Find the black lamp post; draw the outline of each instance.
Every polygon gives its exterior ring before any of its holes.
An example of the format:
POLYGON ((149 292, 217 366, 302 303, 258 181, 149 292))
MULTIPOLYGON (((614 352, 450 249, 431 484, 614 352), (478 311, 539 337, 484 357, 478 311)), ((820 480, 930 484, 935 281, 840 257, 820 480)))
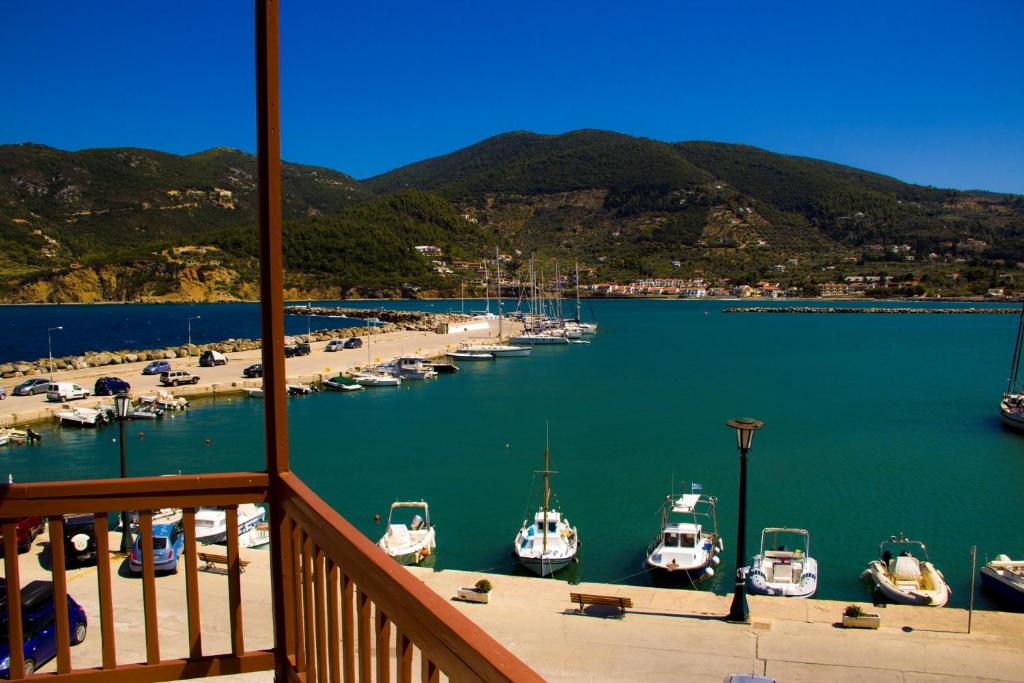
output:
POLYGON ((747 454, 751 446, 754 433, 763 426, 764 422, 751 418, 738 418, 726 421, 726 426, 736 430, 738 449, 740 453, 740 473, 738 527, 736 544, 737 554, 734 595, 727 621, 739 623, 750 623, 749 610, 745 593, 745 580, 740 570, 745 564, 746 505, 747 497, 747 454))
MULTIPOLYGON (((125 423, 130 407, 130 398, 127 394, 122 392, 114 396, 115 414, 120 426, 120 477, 123 479, 127 477, 126 446, 125 437, 125 423)), ((127 554, 130 544, 130 529, 126 512, 122 510, 121 515, 122 533, 120 551, 127 554)))

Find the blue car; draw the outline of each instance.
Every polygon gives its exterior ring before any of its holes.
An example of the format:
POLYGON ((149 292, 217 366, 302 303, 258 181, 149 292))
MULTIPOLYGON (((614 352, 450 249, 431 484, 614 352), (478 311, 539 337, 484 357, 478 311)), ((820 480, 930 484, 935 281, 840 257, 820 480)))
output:
POLYGON ((142 374, 147 375, 160 374, 171 370, 170 362, 166 360, 160 360, 151 362, 144 367, 142 374))
MULTIPOLYGON (((25 674, 30 674, 55 656, 57 651, 54 597, 52 582, 37 580, 26 584, 21 591, 22 607, 24 664, 25 674)), ((87 633, 88 623, 85 610, 68 595, 67 595, 70 644, 76 645, 84 641, 87 633)), ((7 639, 8 621, 5 590, 0 599, 0 677, 10 678, 10 646, 7 639)))
POLYGON ((111 396, 120 393, 128 393, 131 388, 129 383, 117 377, 101 377, 96 381, 93 392, 95 396, 111 396))
MULTIPOLYGON (((153 526, 153 541, 154 567, 156 571, 177 573, 178 561, 184 547, 184 535, 179 523, 173 524, 157 524, 153 526)), ((142 558, 140 546, 140 536, 136 536, 129 558, 129 568, 134 573, 142 573, 142 558)))

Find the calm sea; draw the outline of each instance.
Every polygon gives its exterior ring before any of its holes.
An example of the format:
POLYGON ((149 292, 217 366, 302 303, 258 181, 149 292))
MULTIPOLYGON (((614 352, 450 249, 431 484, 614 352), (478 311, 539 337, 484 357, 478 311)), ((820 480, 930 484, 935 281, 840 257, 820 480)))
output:
MULTIPOLYGON (((352 395, 320 394, 289 401, 293 468, 323 497, 372 538, 380 534, 390 500, 426 498, 438 531, 437 567, 514 572, 510 545, 540 486, 532 472, 542 467, 545 423, 549 423, 556 495, 584 541, 578 579, 644 584, 643 551, 658 530, 660 502, 673 486, 696 481, 719 500, 719 525, 726 543, 722 572, 703 588, 725 592, 734 563, 738 470, 734 433, 723 425, 727 418, 750 415, 766 421, 750 452, 750 493, 747 547, 753 555, 763 526, 798 526, 811 530, 811 553, 820 563, 820 598, 868 599, 858 576, 882 539, 900 532, 928 543, 929 554, 953 585, 953 605, 966 606, 970 583, 970 547, 977 544, 979 564, 999 553, 1024 556, 1024 530, 1018 504, 1024 485, 1024 438, 1001 429, 995 403, 1004 386, 1017 324, 1017 316, 754 315, 722 314, 727 302, 661 301, 595 301, 592 310, 602 328, 592 344, 536 349, 531 357, 465 365, 457 375, 352 395)), ((129 424, 129 468, 133 475, 261 468, 261 402, 237 398, 208 401, 171 420, 129 424)), ((82 348, 141 346, 183 341, 186 315, 202 315, 203 327, 193 326, 194 340, 256 335, 256 307, 241 304, 196 306, 5 307, 3 324, 26 330, 64 323, 67 344, 74 324, 82 348)), ((41 446, 6 448, 3 462, 16 481, 117 476, 116 430, 49 429, 41 446)), ((406 307, 448 310, 450 302, 410 302, 406 307)), ((289 332, 305 331, 305 318, 290 318, 289 332)))

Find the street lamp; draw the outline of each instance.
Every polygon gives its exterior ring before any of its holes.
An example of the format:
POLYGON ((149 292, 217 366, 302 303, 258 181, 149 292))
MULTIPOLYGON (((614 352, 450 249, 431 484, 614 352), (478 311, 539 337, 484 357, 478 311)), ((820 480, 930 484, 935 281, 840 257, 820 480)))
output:
MULTIPOLYGON (((120 479, 126 479, 127 473, 125 430, 125 423, 130 407, 130 398, 127 393, 121 392, 114 396, 115 414, 120 426, 120 479)), ((130 531, 126 512, 122 510, 121 515, 122 533, 120 551, 127 554, 130 544, 130 531)))
POLYGON ((49 367, 50 381, 52 382, 53 363, 52 356, 52 331, 62 331, 64 327, 60 326, 48 328, 48 345, 49 367))
POLYGON ((745 578, 740 570, 745 564, 746 505, 747 497, 747 454, 751 446, 754 433, 764 425, 763 421, 747 417, 728 420, 725 425, 736 430, 737 446, 740 453, 740 473, 738 527, 736 544, 737 552, 735 575, 735 585, 733 599, 727 621, 738 623, 749 623, 749 612, 745 592, 745 578))
POLYGON ((188 330, 188 345, 190 348, 192 344, 191 333, 191 321, 201 319, 200 315, 187 318, 188 330))

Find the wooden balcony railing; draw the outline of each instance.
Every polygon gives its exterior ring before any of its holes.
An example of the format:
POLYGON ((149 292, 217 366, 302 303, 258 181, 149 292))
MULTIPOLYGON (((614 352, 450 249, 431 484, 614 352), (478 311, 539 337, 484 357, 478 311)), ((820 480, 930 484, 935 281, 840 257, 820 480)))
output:
POLYGON ((160 681, 277 669, 285 671, 291 681, 411 681, 416 664, 422 681, 438 681, 442 674, 455 681, 537 681, 539 677, 471 621, 376 547, 291 473, 282 473, 272 488, 267 473, 222 474, 8 485, 0 487, 0 528, 3 532, 11 679, 23 678, 21 587, 15 520, 30 515, 48 519, 57 638, 56 673, 35 674, 39 677, 131 681, 160 681), (270 503, 282 513, 274 520, 286 542, 270 548, 285 569, 281 576, 272 576, 274 590, 284 591, 284 614, 274 614, 274 624, 284 630, 285 653, 269 649, 246 650, 242 622, 244 608, 236 506, 247 502, 270 503), (63 526, 64 513, 93 513, 98 555, 97 579, 99 614, 88 614, 91 630, 100 632, 102 660, 100 667, 74 667, 70 645, 63 526), (119 662, 115 647, 117 613, 108 543, 108 515, 126 509, 139 511, 145 651, 145 661, 119 662), (223 506, 227 516, 227 613, 230 651, 209 654, 203 647, 194 510, 202 506, 223 506), (163 640, 187 638, 187 657, 163 658, 161 644, 153 550, 153 511, 170 507, 183 508, 184 558, 187 635, 164 627, 163 640))

